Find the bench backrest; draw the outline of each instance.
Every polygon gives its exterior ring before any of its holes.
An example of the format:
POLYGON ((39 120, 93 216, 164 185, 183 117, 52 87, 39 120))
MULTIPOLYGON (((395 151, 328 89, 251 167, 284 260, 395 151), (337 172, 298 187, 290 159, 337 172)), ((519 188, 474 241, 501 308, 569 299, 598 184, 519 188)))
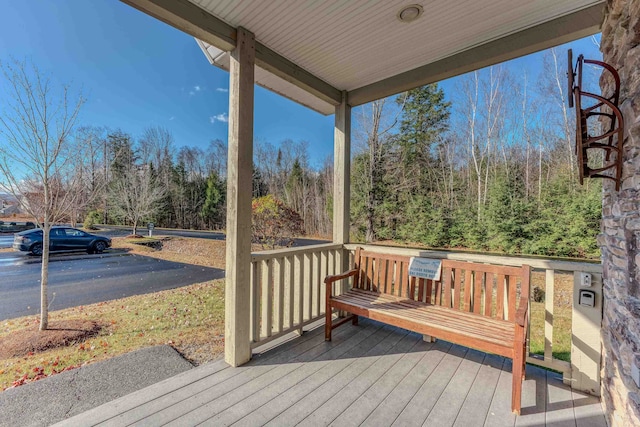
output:
POLYGON ((353 287, 443 306, 462 311, 471 312, 481 315, 513 321, 521 295, 529 297, 530 266, 514 267, 442 259, 441 280, 435 281, 408 276, 410 257, 380 253, 357 248, 355 256, 355 267, 358 271, 353 282, 353 287))

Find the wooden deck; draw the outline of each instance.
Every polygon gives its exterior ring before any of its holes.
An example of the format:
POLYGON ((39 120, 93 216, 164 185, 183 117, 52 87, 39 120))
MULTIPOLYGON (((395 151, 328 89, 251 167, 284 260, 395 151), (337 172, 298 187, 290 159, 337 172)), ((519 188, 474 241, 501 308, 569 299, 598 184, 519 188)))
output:
POLYGON ((226 425, 251 426, 328 425, 405 426, 409 425, 452 426, 606 426, 599 399, 573 391, 564 385, 559 375, 528 365, 526 381, 523 386, 522 416, 517 417, 510 412, 511 375, 510 360, 444 342, 425 343, 419 335, 362 318, 359 326, 346 325, 336 330, 330 343, 324 341, 322 327, 255 357, 249 364, 234 369, 220 361, 196 368, 67 420, 62 425, 163 425, 188 426, 200 424, 216 426, 226 425))

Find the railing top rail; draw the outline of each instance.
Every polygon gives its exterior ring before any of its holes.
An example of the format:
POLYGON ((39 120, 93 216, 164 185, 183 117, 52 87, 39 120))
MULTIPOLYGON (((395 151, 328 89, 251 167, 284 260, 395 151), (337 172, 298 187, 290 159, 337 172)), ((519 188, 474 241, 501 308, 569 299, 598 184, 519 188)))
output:
POLYGON ((602 266, 599 262, 579 261, 572 261, 549 259, 544 259, 516 256, 494 255, 488 255, 472 253, 462 253, 422 249, 407 248, 388 246, 365 244, 345 244, 344 248, 350 250, 355 250, 358 246, 370 251, 409 256, 416 256, 443 259, 447 259, 514 266, 521 266, 525 264, 537 269, 550 269, 558 271, 578 271, 594 273, 602 273, 602 266))
POLYGON ((325 244, 311 245, 301 247, 280 249, 255 252, 251 253, 251 262, 261 261, 267 259, 281 258, 287 256, 298 255, 317 252, 325 250, 331 250, 342 249, 343 245, 334 243, 329 243, 325 244))

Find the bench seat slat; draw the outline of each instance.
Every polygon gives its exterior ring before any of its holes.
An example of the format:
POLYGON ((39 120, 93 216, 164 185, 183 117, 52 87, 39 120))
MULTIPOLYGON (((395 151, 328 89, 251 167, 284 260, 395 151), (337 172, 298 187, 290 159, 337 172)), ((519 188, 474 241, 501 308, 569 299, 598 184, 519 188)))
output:
MULTIPOLYGON (((415 323, 422 324, 426 327, 437 329, 471 339, 480 339, 505 348, 507 353, 511 355, 514 336, 513 324, 501 320, 488 318, 463 312, 458 312, 435 305, 420 303, 373 292, 355 289, 334 298, 334 302, 343 304, 348 312, 347 306, 366 310, 370 313, 376 311, 400 319, 406 319, 415 323)), ((501 353, 505 353, 504 349, 501 353)))
MULTIPOLYGON (((412 309, 418 309, 425 306, 425 304, 410 299, 400 298, 389 295, 356 289, 352 289, 341 296, 337 296, 332 299, 334 301, 342 301, 346 303, 379 305, 382 304, 400 304, 412 309)), ((445 319, 453 316, 462 319, 465 325, 471 326, 475 325, 479 325, 482 330, 486 330, 487 320, 490 320, 491 326, 498 333, 505 331, 512 335, 513 327, 513 323, 498 319, 488 319, 482 316, 460 311, 455 312, 451 309, 437 305, 428 305, 433 315, 436 316, 442 315, 445 319)))

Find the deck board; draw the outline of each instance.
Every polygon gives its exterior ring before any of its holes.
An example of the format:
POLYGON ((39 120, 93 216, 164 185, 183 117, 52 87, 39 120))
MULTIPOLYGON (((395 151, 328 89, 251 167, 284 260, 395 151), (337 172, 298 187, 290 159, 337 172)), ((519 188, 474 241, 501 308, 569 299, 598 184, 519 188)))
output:
POLYGON ((487 354, 476 350, 468 350, 464 360, 462 360, 458 368, 447 386, 426 419, 423 425, 453 425, 462 406, 475 380, 486 355, 487 354))
POLYGON ((381 403, 368 417, 363 424, 365 426, 387 426, 391 425, 432 373, 436 367, 449 351, 451 344, 444 341, 438 341, 432 344, 432 348, 428 351, 424 352, 423 356, 412 370, 381 403))
POLYGON ((574 416, 572 391, 569 388, 565 387, 560 376, 549 371, 545 371, 547 378, 547 405, 545 413, 546 417, 545 421, 547 426, 562 427, 575 427, 576 423, 574 416))
MULTIPOLYGON (((329 425, 344 411, 350 406, 352 402, 365 392, 370 386, 388 370, 391 369, 404 353, 411 350, 417 343, 414 335, 404 331, 402 333, 396 334, 391 334, 382 342, 376 347, 379 347, 380 357, 367 369, 363 371, 347 385, 342 389, 334 391, 334 395, 329 400, 299 423, 302 426, 308 426, 329 425)), ((360 408, 354 407, 356 417, 360 408)))
POLYGON ((523 392, 521 416, 515 420, 515 426, 520 427, 536 425, 544 425, 546 421, 547 385, 546 370, 533 366, 527 366, 526 373, 526 380, 523 385, 523 392))
MULTIPOLYGON (((323 387, 327 388, 326 384, 336 378, 344 378, 344 372, 354 364, 359 358, 364 356, 392 331, 387 328, 379 328, 370 337, 353 348, 340 359, 334 361, 327 367, 316 372, 278 396, 268 402, 257 410, 245 413, 243 418, 237 422, 237 426, 253 426, 264 425, 293 407, 302 407, 294 405, 304 399, 308 399, 308 395, 317 391, 323 387)), ((303 419, 305 415, 298 415, 297 419, 303 419)), ((286 418, 291 420, 290 415, 286 414, 286 418)), ((286 424, 282 421, 279 425, 286 424)), ((328 389, 333 388, 329 385, 328 389)))
POLYGON ((597 427, 606 425, 598 398, 573 391, 562 383, 561 375, 528 365, 522 400, 522 415, 517 417, 511 413, 511 360, 441 341, 426 344, 420 335, 362 318, 359 326, 346 325, 334 331, 332 342, 325 342, 322 328, 308 332, 252 359, 250 363, 238 368, 232 368, 220 361, 196 368, 67 420, 60 425, 178 425, 291 426, 295 425, 384 426, 395 425, 482 426, 524 426, 539 425, 597 427))
MULTIPOLYGON (((403 355, 379 378, 344 411, 334 420, 333 424, 341 426, 358 426, 372 413, 397 385, 415 366, 422 358, 425 352, 429 350, 433 344, 422 341, 418 341, 411 349, 411 351, 403 355)), ((407 337, 415 343, 415 337, 407 337)), ((400 396, 398 392, 395 397, 399 398, 400 396)))
MULTIPOLYGON (((324 354, 313 363, 308 363, 276 381, 260 392, 254 394, 248 398, 238 402, 227 409, 207 419, 207 423, 215 425, 229 425, 243 419, 248 414, 261 414, 263 419, 244 419, 241 424, 248 425, 262 425, 269 420, 268 416, 270 412, 277 416, 278 405, 273 405, 274 400, 288 393, 290 397, 294 397, 291 392, 297 392, 298 396, 303 395, 303 390, 312 391, 320 383, 324 382, 335 372, 355 358, 361 356, 364 351, 376 344, 375 328, 369 328, 360 336, 351 338, 352 343, 348 346, 344 345, 340 347, 340 351, 330 352, 324 354), (305 382, 306 387, 296 387, 305 382), (311 378, 318 382, 310 381, 305 381, 311 378), (263 406, 267 407, 259 411, 263 406)), ((284 399, 283 403, 290 403, 284 399)), ((287 407, 281 404, 280 408, 287 407)))
POLYGON ((368 328, 351 328, 348 333, 344 335, 344 340, 327 343, 323 341, 321 345, 317 345, 285 363, 279 364, 265 364, 248 368, 247 376, 252 375, 255 370, 265 370, 250 381, 243 381, 237 387, 233 384, 191 397, 188 402, 182 405, 178 413, 175 408, 164 412, 162 419, 157 417, 160 413, 153 414, 148 421, 151 425, 174 425, 178 426, 195 425, 204 422, 237 403, 252 396, 255 392, 261 392, 279 379, 305 366, 306 363, 322 358, 330 359, 339 356, 359 342, 359 337, 367 334, 368 328))
POLYGON ((497 386, 500 375, 505 359, 499 356, 487 354, 466 397, 464 402, 457 415, 453 425, 459 427, 482 426, 486 418, 489 407, 497 386))
POLYGON ((411 425, 421 425, 428 416, 431 410, 435 405, 469 350, 465 347, 452 345, 448 353, 440 362, 434 371, 424 383, 394 422, 392 425, 402 426, 411 425))
MULTIPOLYGON (((488 412, 485 421, 485 426, 490 427, 511 427, 515 425, 516 417, 511 410, 511 393, 512 385, 511 368, 512 364, 510 359, 505 359, 498 381, 498 383, 494 392, 488 412)), ((525 389, 525 385, 523 385, 523 392, 525 389)))
POLYGON ((375 346, 361 357, 355 360, 338 375, 334 376, 328 381, 324 383, 305 397, 302 404, 295 405, 290 407, 273 419, 266 425, 277 426, 287 426, 296 425, 306 418, 310 414, 327 402, 340 390, 347 385, 370 367, 381 356, 381 352, 384 348, 380 344, 386 341, 386 337, 394 333, 393 328, 385 326, 384 331, 385 334, 378 337, 378 341, 375 346))

